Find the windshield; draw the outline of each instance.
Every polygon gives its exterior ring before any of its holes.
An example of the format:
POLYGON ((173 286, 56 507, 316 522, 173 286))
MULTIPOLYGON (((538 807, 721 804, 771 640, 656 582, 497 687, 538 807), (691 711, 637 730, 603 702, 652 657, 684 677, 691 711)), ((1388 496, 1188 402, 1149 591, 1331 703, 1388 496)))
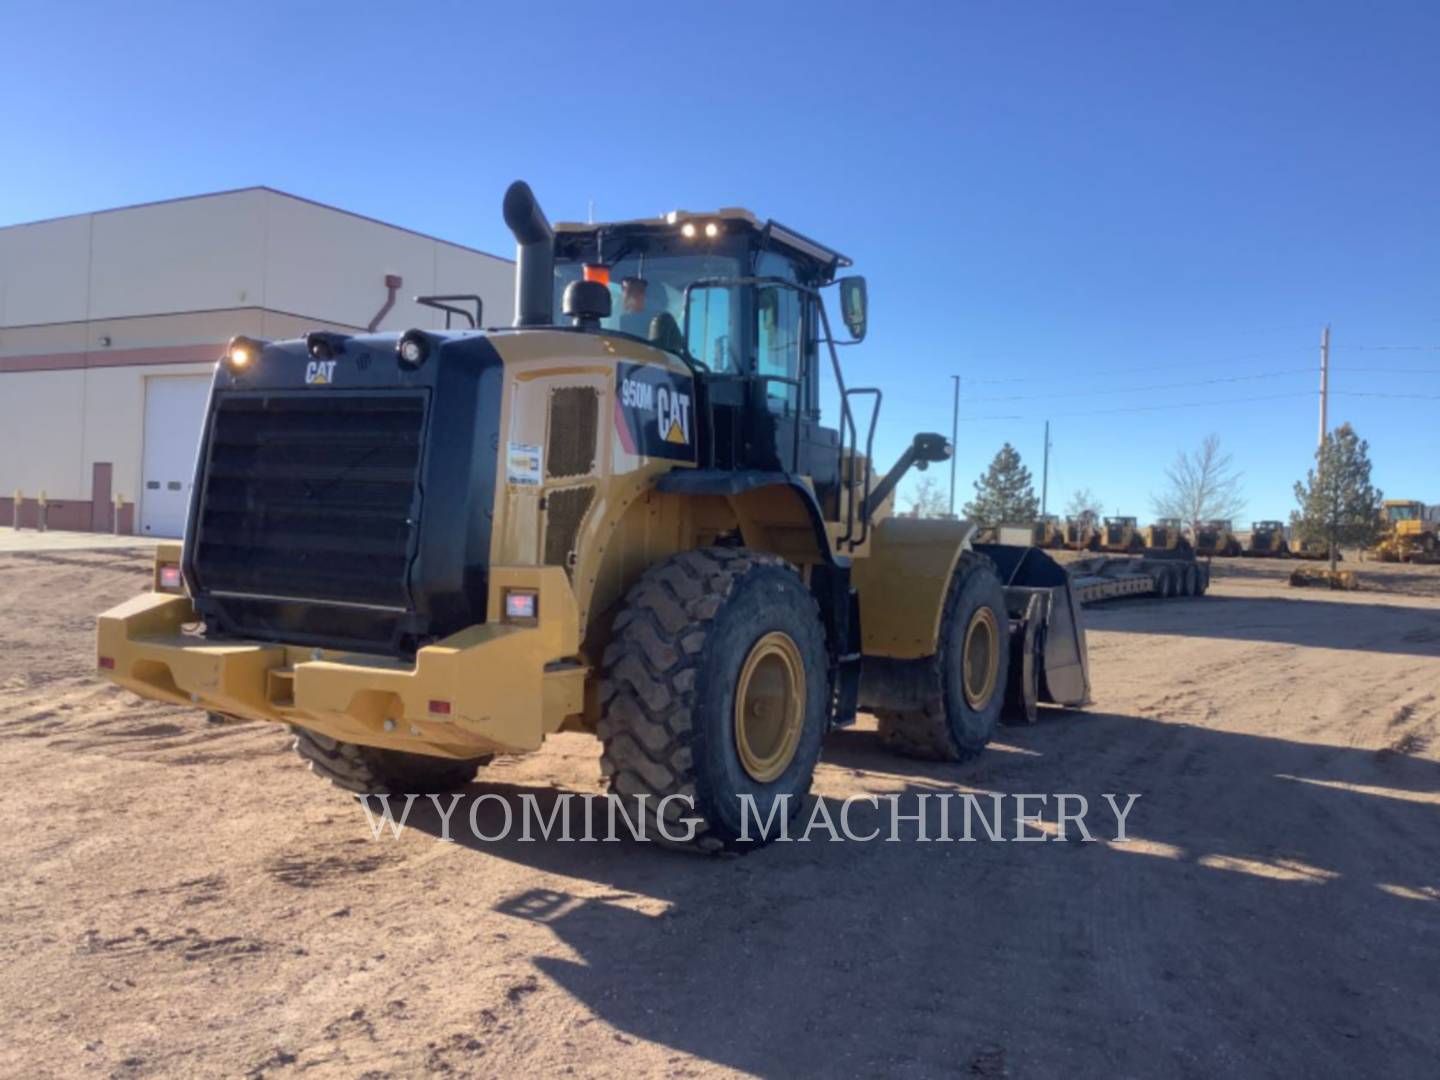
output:
MULTIPOLYGON (((607 285, 611 293, 612 315, 600 323, 605 330, 630 334, 678 354, 684 351, 685 289, 694 282, 706 279, 740 277, 741 269, 737 257, 708 253, 675 255, 663 254, 631 255, 592 270, 592 276, 608 277, 607 285)), ((691 300, 691 355, 718 371, 736 370, 740 342, 737 330, 739 307, 733 287, 696 289, 691 300)), ((564 288, 584 275, 584 264, 576 260, 556 264, 555 311, 562 311, 564 288)))
POLYGON ((1386 511, 1389 521, 1394 522, 1402 520, 1413 520, 1419 518, 1418 507, 1413 504, 1395 505, 1386 507, 1386 511))

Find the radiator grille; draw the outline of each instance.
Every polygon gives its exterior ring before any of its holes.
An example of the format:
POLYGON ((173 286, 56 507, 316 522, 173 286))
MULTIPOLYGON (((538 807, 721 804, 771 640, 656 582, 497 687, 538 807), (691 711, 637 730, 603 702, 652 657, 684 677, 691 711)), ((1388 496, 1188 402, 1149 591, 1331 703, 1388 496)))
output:
POLYGON ((546 524, 544 546, 544 560, 547 565, 563 566, 570 572, 570 555, 574 547, 581 523, 593 500, 595 490, 591 485, 550 491, 546 496, 546 524))
POLYGON ((309 392, 293 395, 221 397, 214 412, 197 530, 196 571, 202 587, 209 591, 403 608, 407 605, 406 573, 418 508, 416 491, 425 403, 422 395, 404 393, 346 394, 309 392))
POLYGON ((594 387, 574 386, 553 390, 550 401, 549 432, 546 458, 548 475, 554 479, 586 475, 593 470, 597 445, 598 393, 594 387))

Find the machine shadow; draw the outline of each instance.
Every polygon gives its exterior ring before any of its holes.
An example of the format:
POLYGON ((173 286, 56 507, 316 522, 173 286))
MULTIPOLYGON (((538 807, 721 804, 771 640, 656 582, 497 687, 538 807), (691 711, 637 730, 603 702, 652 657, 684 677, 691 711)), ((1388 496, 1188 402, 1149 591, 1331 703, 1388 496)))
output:
MULTIPOLYGON (((1115 826, 1101 793, 1139 793, 1127 825, 1132 844, 1063 842, 942 842, 933 804, 924 822, 901 822, 901 841, 779 843, 739 858, 700 858, 633 841, 572 843, 476 840, 455 813, 451 833, 477 856, 508 860, 552 876, 555 884, 504 897, 494 914, 544 924, 576 958, 535 957, 537 968, 618 1032, 758 1076, 1032 1072, 1055 1059, 1028 1059, 1029 1047, 1063 1045, 1071 1074, 1191 1072, 1207 1063, 1296 1070, 1425 1072, 1440 1052, 1432 964, 1440 939, 1440 763, 1403 755, 1226 733, 1117 714, 1057 713, 1033 727, 1004 729, 1004 750, 958 766, 907 761, 889 756, 870 731, 840 732, 826 746, 823 802, 837 823, 845 795, 880 790, 912 795, 969 789, 1003 794, 1073 792, 1089 798, 1091 831, 1110 840, 1115 826), (1128 1030, 1154 1007, 1164 1016, 1233 1011, 1218 1045, 1214 1027, 1180 1025, 1159 1042, 1128 1030), (1258 992, 1274 1005, 1268 1022, 1290 1026, 1280 1048, 1251 1029, 1243 1004, 1258 992), (1381 996, 1356 992, 1355 956, 1374 958, 1394 992, 1381 996), (870 769, 901 783, 866 785, 870 769), (1126 748, 1097 758, 1095 745, 1126 748), (1089 757, 1072 775, 1064 762, 1089 757)), ((560 793, 548 787, 474 785, 468 795, 530 796, 548 813, 560 793)), ((852 805, 855 834, 888 827, 888 806, 852 805)), ((494 836, 504 823, 496 800, 486 800, 476 815, 482 831, 494 836)), ((439 836, 439 816, 418 802, 410 825, 439 836)))
POLYGON ((1146 599, 1114 602, 1086 609, 1086 626, 1093 630, 1264 642, 1440 658, 1440 608, 1313 599, 1306 597, 1241 597, 1208 595, 1202 598, 1176 601, 1146 599))

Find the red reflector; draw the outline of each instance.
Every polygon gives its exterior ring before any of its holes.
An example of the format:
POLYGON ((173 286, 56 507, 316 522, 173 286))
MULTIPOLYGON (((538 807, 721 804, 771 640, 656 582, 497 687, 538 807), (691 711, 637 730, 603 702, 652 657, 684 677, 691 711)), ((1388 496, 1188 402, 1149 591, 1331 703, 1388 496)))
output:
POLYGON ((167 565, 160 568, 160 584, 163 589, 180 589, 182 578, 180 567, 171 565, 167 565))
POLYGON ((528 620, 536 618, 537 602, 537 595, 532 592, 506 592, 505 599, 505 614, 507 619, 515 619, 528 620))
POLYGON ((609 285, 610 281, 609 267, 587 264, 583 268, 583 279, 588 282, 597 282, 602 284, 609 285))
POLYGON ((442 715, 449 715, 451 712, 451 704, 447 701, 435 699, 428 702, 428 708, 430 713, 442 715))
POLYGON ((98 667, 105 669, 115 669, 115 662, 114 658, 101 656, 98 661, 98 667))

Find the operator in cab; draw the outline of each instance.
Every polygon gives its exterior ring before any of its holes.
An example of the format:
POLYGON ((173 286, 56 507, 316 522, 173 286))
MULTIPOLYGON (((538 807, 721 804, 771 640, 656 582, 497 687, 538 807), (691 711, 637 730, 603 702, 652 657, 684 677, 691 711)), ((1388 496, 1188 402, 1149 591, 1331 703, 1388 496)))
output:
POLYGON ((621 281, 622 301, 622 308, 618 327, 622 332, 642 338, 648 338, 653 314, 647 311, 648 282, 643 278, 635 276, 627 276, 621 281))

